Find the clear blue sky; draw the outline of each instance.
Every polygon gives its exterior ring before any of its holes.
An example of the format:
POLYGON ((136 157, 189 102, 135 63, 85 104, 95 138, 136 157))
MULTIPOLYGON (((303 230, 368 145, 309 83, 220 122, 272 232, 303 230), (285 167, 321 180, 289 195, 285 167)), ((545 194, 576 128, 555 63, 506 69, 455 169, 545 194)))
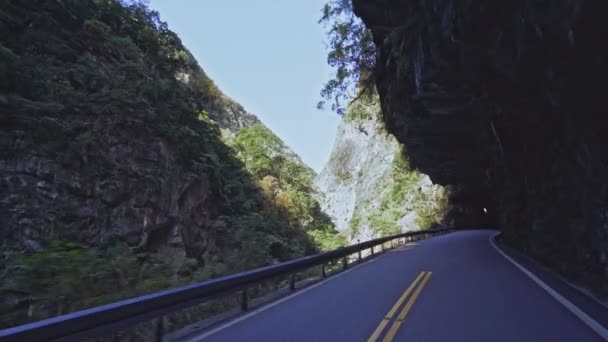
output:
POLYGON ((171 30, 177 33, 186 47, 194 54, 201 66, 223 92, 244 106, 246 110, 256 115, 314 169, 319 172, 329 155, 340 119, 338 115, 330 111, 320 111, 316 109, 321 87, 331 74, 331 70, 326 64, 326 53, 324 45, 325 30, 317 23, 324 0, 152 0, 149 5, 160 13, 161 19, 167 22, 171 30))

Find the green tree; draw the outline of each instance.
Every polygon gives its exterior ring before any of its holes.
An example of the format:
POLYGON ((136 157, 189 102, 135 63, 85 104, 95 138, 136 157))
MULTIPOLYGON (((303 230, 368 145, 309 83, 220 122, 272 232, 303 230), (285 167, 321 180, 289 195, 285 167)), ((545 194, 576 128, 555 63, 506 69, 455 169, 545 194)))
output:
POLYGON ((322 212, 318 202, 314 197, 316 191, 313 185, 314 171, 301 162, 290 152, 285 144, 276 135, 263 125, 258 124, 242 128, 232 140, 230 144, 235 151, 237 156, 245 165, 264 195, 265 208, 267 212, 287 222, 296 230, 306 232, 313 240, 318 248, 324 250, 343 245, 347 242, 335 229, 329 217, 322 212))
POLYGON ((285 147, 282 141, 270 130, 259 123, 253 126, 242 128, 230 144, 237 152, 237 156, 244 162, 246 167, 256 178, 260 179, 269 175, 279 178, 279 170, 278 165, 280 164, 282 156, 278 155, 285 147))
POLYGON ((375 63, 375 48, 371 32, 367 29, 362 21, 354 14, 351 0, 328 0, 322 10, 322 18, 318 21, 326 27, 328 36, 327 47, 329 51, 327 58, 327 62, 335 71, 334 75, 324 86, 321 91, 322 100, 318 103, 317 108, 324 108, 327 102, 331 102, 331 109, 342 115, 346 112, 347 102, 357 92, 356 97, 372 92, 374 82, 372 73, 375 63))

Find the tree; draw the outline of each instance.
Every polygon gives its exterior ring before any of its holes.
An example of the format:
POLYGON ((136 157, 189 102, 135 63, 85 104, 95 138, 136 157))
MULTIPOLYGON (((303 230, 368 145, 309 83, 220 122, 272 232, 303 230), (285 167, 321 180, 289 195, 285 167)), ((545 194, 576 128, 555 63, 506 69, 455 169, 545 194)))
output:
POLYGON ((356 98, 364 94, 370 94, 374 84, 373 73, 375 58, 375 48, 371 33, 360 19, 354 14, 351 0, 328 0, 322 10, 322 16, 319 22, 327 28, 329 53, 326 62, 335 69, 335 75, 324 86, 321 92, 322 99, 316 106, 320 109, 324 108, 329 100, 331 103, 331 109, 341 115, 345 113, 347 105, 346 101, 356 92, 356 98))

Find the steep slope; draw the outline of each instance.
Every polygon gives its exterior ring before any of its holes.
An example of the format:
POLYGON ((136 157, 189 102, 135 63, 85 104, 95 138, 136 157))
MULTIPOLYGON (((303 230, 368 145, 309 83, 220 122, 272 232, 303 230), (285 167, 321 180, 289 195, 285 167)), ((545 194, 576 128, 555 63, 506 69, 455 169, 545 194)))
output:
MULTIPOLYGON (((238 103, 220 92, 218 98, 204 104, 204 109, 218 126, 224 138, 229 139, 233 137, 241 128, 263 123, 254 115, 248 112, 238 103)), ((199 75, 205 75, 204 71, 201 68, 198 72, 199 75)))
POLYGON ((158 15, 137 2, 64 0, 36 2, 6 1, 0 10, 0 236, 0 326, 8 326, 161 289, 316 252, 320 246, 315 234, 331 239, 335 233, 332 226, 321 218, 318 225, 293 219, 295 214, 274 206, 235 151, 221 139, 235 137, 244 126, 260 126, 259 120, 221 93, 158 15))
POLYGON ((375 237, 428 227, 440 221, 443 208, 444 191, 440 187, 431 183, 428 177, 410 168, 401 147, 394 138, 385 131, 381 118, 380 106, 377 97, 359 99, 350 106, 339 127, 335 143, 328 162, 314 182, 324 195, 321 200, 324 211, 330 215, 338 230, 347 232, 350 241, 365 240, 375 237))
POLYGON ((299 157, 295 154, 273 133, 263 125, 257 124, 240 130, 230 144, 237 153, 237 157, 242 161, 265 196, 265 206, 270 212, 278 211, 293 225, 306 231, 316 245, 325 250, 334 249, 347 243, 342 236, 337 234, 331 219, 322 211, 317 198, 322 196, 312 183, 316 175, 312 169, 301 162, 299 157))
POLYGON ((540 0, 512 2, 397 0, 353 0, 355 12, 372 32, 376 47, 375 80, 381 100, 386 127, 406 148, 411 162, 438 183, 455 186, 460 194, 451 199, 451 205, 458 208, 461 226, 493 225, 502 228, 505 241, 566 275, 572 280, 594 288, 598 292, 608 296, 608 156, 608 123, 605 112, 605 82, 608 77, 608 50, 604 42, 608 30, 603 22, 608 5, 605 1, 540 0))

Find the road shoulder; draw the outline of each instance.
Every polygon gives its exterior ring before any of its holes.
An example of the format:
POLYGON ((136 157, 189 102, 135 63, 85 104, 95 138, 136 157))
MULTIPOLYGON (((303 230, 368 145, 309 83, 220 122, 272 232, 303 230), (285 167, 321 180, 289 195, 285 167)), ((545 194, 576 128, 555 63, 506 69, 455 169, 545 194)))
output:
POLYGON ((490 237, 490 242, 498 251, 523 272, 534 281, 576 316, 606 340, 608 341, 608 307, 579 288, 569 283, 561 276, 557 274, 516 250, 496 240, 496 238, 499 234, 490 237))

